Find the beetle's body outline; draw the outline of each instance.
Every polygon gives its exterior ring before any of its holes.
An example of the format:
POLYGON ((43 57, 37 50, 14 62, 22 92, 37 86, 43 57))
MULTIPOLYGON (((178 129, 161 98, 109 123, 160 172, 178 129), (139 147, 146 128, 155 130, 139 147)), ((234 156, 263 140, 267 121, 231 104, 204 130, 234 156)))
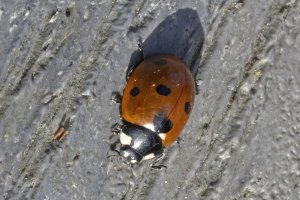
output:
POLYGON ((112 131, 120 136, 121 148, 119 152, 125 162, 132 164, 145 160, 152 159, 156 162, 164 155, 164 148, 168 147, 177 140, 189 117, 194 104, 195 90, 195 83, 192 75, 187 65, 178 58, 171 55, 157 55, 144 60, 136 67, 131 71, 126 85, 123 91, 123 97, 117 93, 114 93, 112 99, 116 102, 121 103, 120 110, 123 125, 116 124, 112 131))

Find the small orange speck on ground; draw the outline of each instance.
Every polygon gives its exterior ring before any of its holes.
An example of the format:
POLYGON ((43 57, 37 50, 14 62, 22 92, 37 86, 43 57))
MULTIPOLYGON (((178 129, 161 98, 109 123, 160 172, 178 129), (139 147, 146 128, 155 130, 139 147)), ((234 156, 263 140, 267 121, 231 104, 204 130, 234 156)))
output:
POLYGON ((60 141, 68 135, 69 133, 65 128, 61 127, 60 126, 54 134, 54 135, 53 139, 59 141, 60 141))

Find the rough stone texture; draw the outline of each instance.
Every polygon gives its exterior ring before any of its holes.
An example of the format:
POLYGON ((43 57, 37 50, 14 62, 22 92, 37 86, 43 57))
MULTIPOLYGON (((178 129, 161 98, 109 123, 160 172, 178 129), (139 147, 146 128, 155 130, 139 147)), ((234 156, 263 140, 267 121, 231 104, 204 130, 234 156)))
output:
POLYGON ((170 0, 112 1, 10 1, 0 1, 0 189, 1 199, 228 199, 300 199, 300 158, 299 154, 300 134, 300 25, 300 8, 297 0, 256 0, 174 1, 170 0), (175 144, 166 151, 166 157, 161 162, 169 167, 162 170, 152 170, 146 162, 132 168, 123 164, 109 149, 117 138, 111 136, 110 126, 119 120, 118 107, 110 101, 111 91, 121 91, 126 81, 127 66, 135 66, 141 60, 137 51, 137 41, 142 39, 146 57, 159 53, 175 54, 189 64, 199 84, 200 93, 196 98, 196 104, 191 117, 183 133, 180 145, 175 144), (53 135, 59 126, 63 126, 71 133, 60 142, 53 141, 53 135))

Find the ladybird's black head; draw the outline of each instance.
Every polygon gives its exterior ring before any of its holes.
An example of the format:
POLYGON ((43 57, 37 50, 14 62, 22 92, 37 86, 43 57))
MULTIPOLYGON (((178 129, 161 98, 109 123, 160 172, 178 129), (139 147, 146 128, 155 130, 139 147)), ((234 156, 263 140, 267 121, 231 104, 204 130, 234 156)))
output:
POLYGON ((133 164, 141 161, 142 157, 141 155, 137 153, 134 149, 133 150, 130 146, 126 145, 126 146, 121 147, 120 151, 120 155, 121 155, 123 161, 127 164, 133 164))
POLYGON ((130 164, 138 163, 142 160, 145 160, 153 158, 157 155, 160 155, 163 151, 163 146, 162 141, 160 137, 157 133, 150 130, 144 127, 128 123, 125 123, 120 131, 120 140, 121 146, 120 151, 120 155, 125 163, 130 164))

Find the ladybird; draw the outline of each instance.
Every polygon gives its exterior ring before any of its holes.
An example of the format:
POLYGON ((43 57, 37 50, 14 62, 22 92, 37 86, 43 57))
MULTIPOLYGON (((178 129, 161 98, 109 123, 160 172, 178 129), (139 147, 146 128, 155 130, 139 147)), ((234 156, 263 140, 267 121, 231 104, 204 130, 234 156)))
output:
POLYGON ((195 83, 192 75, 187 65, 177 57, 170 55, 157 55, 144 60, 131 72, 126 85, 123 91, 123 97, 118 93, 113 93, 112 100, 120 104, 120 112, 123 124, 115 124, 112 129, 113 133, 118 134, 120 139, 121 146, 119 152, 124 162, 131 164, 139 162, 143 160, 152 159, 155 163, 162 158, 164 154, 164 149, 168 147, 177 140, 191 113, 194 104, 195 88, 195 83))

